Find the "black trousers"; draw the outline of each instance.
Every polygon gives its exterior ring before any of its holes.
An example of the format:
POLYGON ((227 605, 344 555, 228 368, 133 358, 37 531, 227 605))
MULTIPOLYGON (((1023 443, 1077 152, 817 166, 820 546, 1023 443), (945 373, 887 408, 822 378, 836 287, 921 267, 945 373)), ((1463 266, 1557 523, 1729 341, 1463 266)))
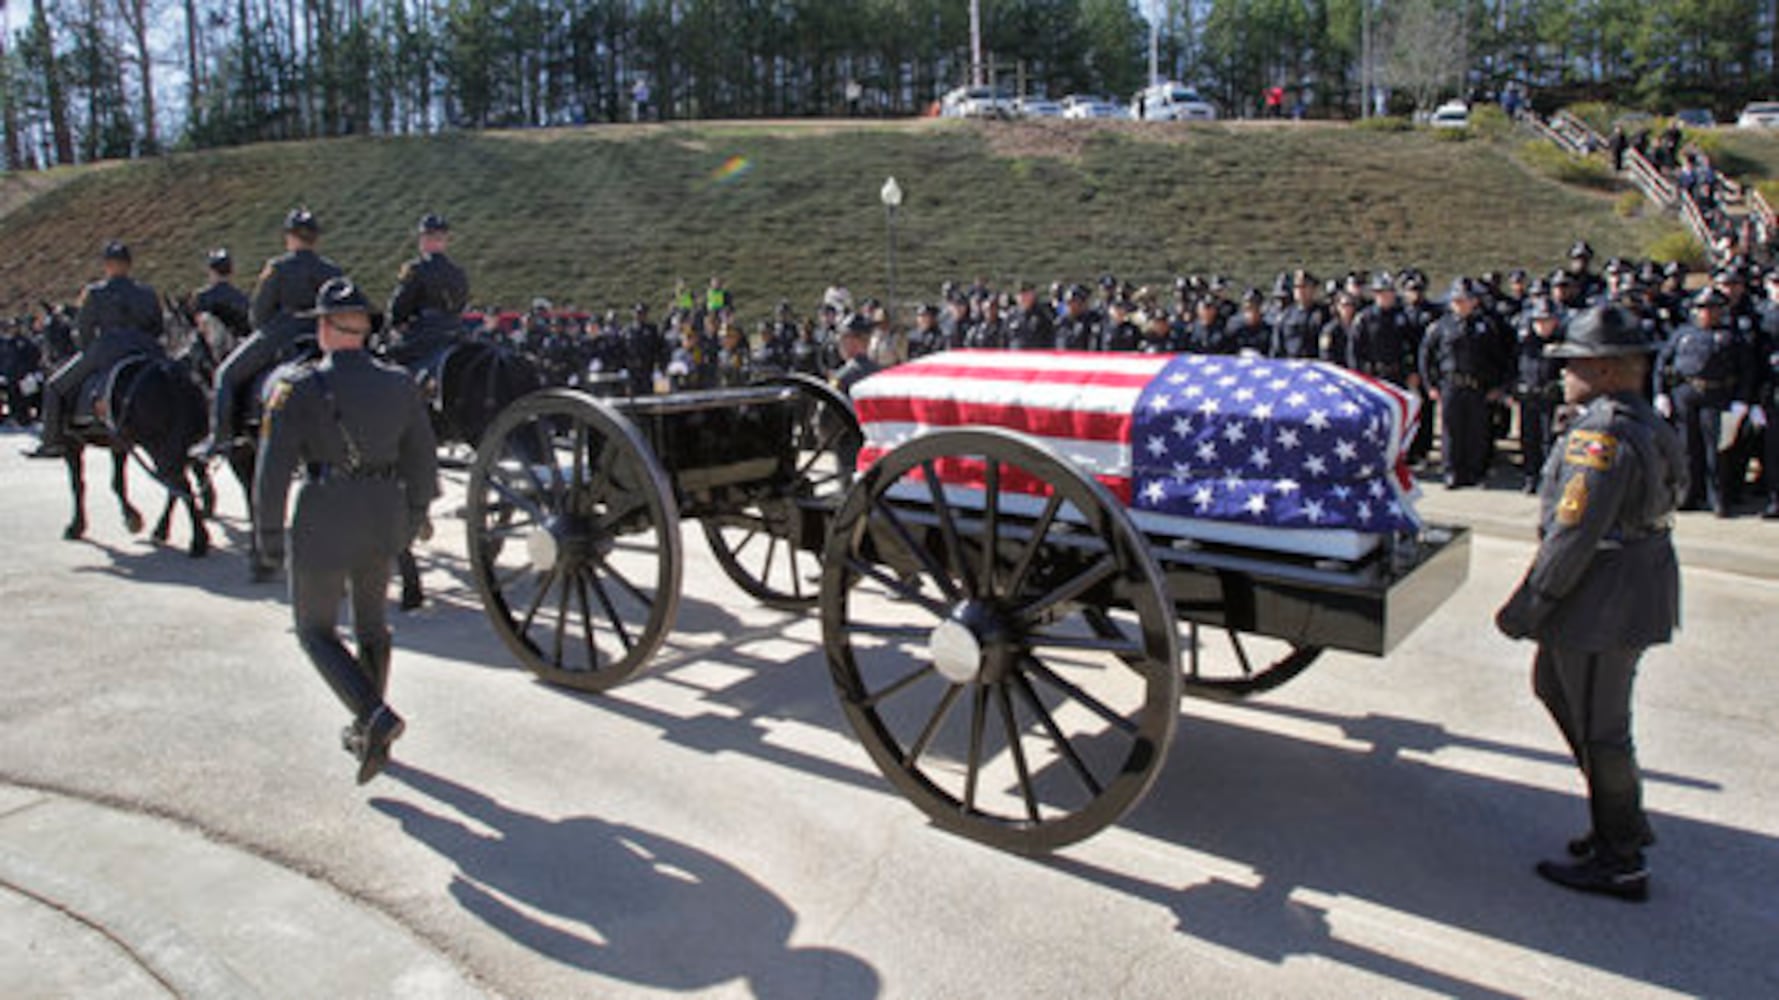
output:
POLYGON ((1682 384, 1672 394, 1675 424, 1680 434, 1688 465, 1689 485, 1685 506, 1696 507, 1707 503, 1714 509, 1726 506, 1730 499, 1729 481, 1732 463, 1718 449, 1718 438, 1726 407, 1691 386, 1682 384))
POLYGON ((1475 484, 1486 478, 1491 436, 1490 413, 1485 391, 1479 388, 1464 388, 1448 383, 1441 393, 1440 403, 1442 436, 1441 441, 1448 482, 1475 484))
POLYGON ((1522 470, 1527 478, 1535 481, 1540 475, 1552 437, 1556 398, 1541 392, 1533 391, 1521 394, 1519 404, 1519 439, 1522 457, 1522 470))
POLYGON ((1648 825, 1641 798, 1641 783, 1632 736, 1632 691, 1641 648, 1589 652, 1541 642, 1536 652, 1533 674, 1533 690, 1555 720, 1587 782, 1593 833, 1608 852, 1621 859, 1637 858, 1647 840, 1648 825))
POLYGON ((237 432, 235 422, 239 405, 237 396, 243 386, 284 358, 295 348, 297 334, 293 331, 262 330, 242 342, 216 371, 212 419, 213 441, 224 442, 232 440, 237 432))
POLYGON ((1762 431, 1762 475, 1770 503, 1779 504, 1779 422, 1779 390, 1768 393, 1763 406, 1769 424, 1762 431))
POLYGON ((330 688, 357 720, 364 721, 383 702, 382 687, 385 679, 373 676, 369 664, 377 662, 378 654, 386 664, 389 641, 387 622, 387 591, 391 569, 388 559, 374 559, 350 570, 304 570, 293 565, 290 575, 291 600, 298 642, 330 688), (352 607, 353 627, 360 651, 356 656, 342 644, 338 630, 340 606, 349 593, 352 607))
POLYGON ((71 358, 58 368, 46 384, 43 401, 43 436, 46 441, 60 440, 65 434, 63 410, 89 377, 106 371, 119 362, 134 355, 158 352, 158 343, 149 335, 133 331, 115 331, 100 335, 87 349, 71 358))

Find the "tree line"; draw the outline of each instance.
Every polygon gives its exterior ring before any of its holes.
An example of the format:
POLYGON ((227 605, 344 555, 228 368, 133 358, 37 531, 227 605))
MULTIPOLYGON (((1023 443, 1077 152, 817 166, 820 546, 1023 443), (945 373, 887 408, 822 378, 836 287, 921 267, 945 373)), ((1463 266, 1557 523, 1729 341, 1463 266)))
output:
MULTIPOLYGON (((971 74, 969 0, 0 0, 0 117, 7 170, 277 139, 629 121, 645 88, 645 116, 664 119, 918 114, 971 74)), ((1779 0, 1082 0, 980 0, 985 64, 995 81, 1030 92, 1106 94, 1124 99, 1147 81, 1152 40, 1161 76, 1196 85, 1230 117, 1258 112, 1265 89, 1282 86, 1309 115, 1343 117, 1385 108, 1398 113, 1433 95, 1488 93, 1517 80, 1538 100, 1603 99, 1658 110, 1702 104, 1727 114, 1744 100, 1779 95, 1779 0)))

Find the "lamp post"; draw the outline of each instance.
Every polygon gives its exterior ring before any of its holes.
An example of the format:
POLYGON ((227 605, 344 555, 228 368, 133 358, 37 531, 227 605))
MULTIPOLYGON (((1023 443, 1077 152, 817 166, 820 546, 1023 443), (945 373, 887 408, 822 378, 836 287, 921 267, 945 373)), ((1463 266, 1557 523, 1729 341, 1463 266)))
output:
POLYGON ((896 247, 895 226, 897 210, 903 202, 904 191, 892 175, 884 183, 880 192, 880 197, 886 209, 888 255, 887 259, 888 279, 888 294, 886 300, 886 314, 893 321, 895 310, 896 247))

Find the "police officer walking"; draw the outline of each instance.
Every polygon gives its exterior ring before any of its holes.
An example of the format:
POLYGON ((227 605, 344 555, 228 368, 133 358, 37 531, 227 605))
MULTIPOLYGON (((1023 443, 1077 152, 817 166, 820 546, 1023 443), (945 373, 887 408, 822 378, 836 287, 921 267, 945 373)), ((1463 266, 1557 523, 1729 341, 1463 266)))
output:
POLYGON ((68 450, 63 410, 89 377, 104 372, 123 359, 140 354, 158 355, 164 352, 160 342, 164 329, 164 318, 154 289, 129 277, 133 262, 129 247, 114 240, 103 247, 102 257, 105 279, 85 287, 75 324, 77 340, 86 346, 66 362, 51 377, 45 388, 41 444, 28 455, 35 458, 63 457, 68 450))
POLYGON ((359 760, 358 781, 362 784, 380 772, 405 723, 385 702, 392 642, 385 618, 391 560, 427 529, 426 509, 438 492, 435 440, 421 395, 406 371, 376 362, 364 347, 372 328, 369 301, 349 279, 340 276, 323 284, 308 318, 318 319, 317 334, 325 359, 276 387, 269 400, 253 490, 259 551, 275 566, 285 551, 285 508, 294 472, 303 471, 289 530, 290 592, 298 642, 332 690, 354 717, 341 742, 359 760), (337 634, 339 605, 350 595, 358 653, 349 653, 337 634))
POLYGON ((399 335, 390 356, 401 364, 411 366, 421 364, 443 349, 459 340, 462 334, 462 314, 469 301, 469 280, 464 270, 447 256, 450 239, 450 223, 442 216, 429 212, 418 221, 417 230, 419 255, 402 266, 388 307, 389 323, 399 335))
POLYGON ((261 372, 289 356, 299 338, 315 334, 315 320, 301 315, 315 303, 317 291, 325 282, 342 274, 339 267, 315 251, 321 232, 320 224, 311 211, 298 207, 287 214, 284 225, 285 254, 268 261, 262 271, 251 303, 251 319, 256 332, 238 347, 216 372, 210 439, 193 450, 210 455, 224 454, 232 448, 235 435, 236 394, 261 372))
POLYGON ((1647 646, 1668 642, 1679 619, 1679 572, 1670 532, 1671 516, 1686 485, 1678 438, 1641 396, 1651 347, 1633 318, 1614 306, 1584 311, 1570 326, 1566 341, 1548 349, 1564 361, 1564 401, 1582 408, 1547 460, 1542 473, 1540 545, 1526 577, 1496 616, 1497 627, 1510 638, 1532 638, 1538 643, 1533 670, 1534 690, 1556 722, 1587 782, 1592 829, 1569 843, 1570 861, 1539 863, 1538 874, 1566 888, 1636 901, 1647 899, 1649 878, 1643 852, 1653 841, 1641 801, 1641 787, 1632 738, 1632 689, 1638 662, 1647 646))
POLYGON ((1450 291, 1450 311, 1434 324, 1423 343, 1419 360, 1421 372, 1440 408, 1442 449, 1448 488, 1457 489, 1477 485, 1486 477, 1490 446, 1489 404, 1501 399, 1507 379, 1507 348, 1491 318, 1481 310, 1477 291, 1468 278, 1455 278, 1450 291))

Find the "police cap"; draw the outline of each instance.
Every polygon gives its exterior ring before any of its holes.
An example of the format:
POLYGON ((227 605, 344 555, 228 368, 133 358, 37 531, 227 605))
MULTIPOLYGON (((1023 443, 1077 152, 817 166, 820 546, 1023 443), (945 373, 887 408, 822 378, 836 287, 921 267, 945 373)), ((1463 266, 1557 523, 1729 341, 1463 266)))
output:
POLYGON ((1548 298, 1540 297, 1535 297, 1530 299, 1526 309, 1528 315, 1531 320, 1550 319, 1561 319, 1561 312, 1548 298))
POLYGON ((1570 324, 1564 342, 1545 346, 1544 356, 1556 358, 1591 358, 1624 356, 1651 353, 1659 347, 1646 337, 1638 320, 1629 311, 1617 306, 1608 305, 1591 308, 1580 313, 1570 324))
POLYGON ((1089 291, 1084 285, 1078 284, 1074 284, 1068 288, 1067 295, 1068 300, 1075 301, 1086 301, 1089 297, 1089 291))
POLYGON ((1304 269, 1299 269, 1292 273, 1292 284, 1297 287, 1308 286, 1313 287, 1317 285, 1317 279, 1312 273, 1304 269))
POLYGON ((285 217, 284 226, 284 231, 312 235, 320 235, 321 227, 314 213, 307 208, 299 207, 289 211, 285 217))
POLYGON ((297 315, 304 317, 320 317, 351 313, 370 313, 369 300, 350 278, 340 276, 328 280, 318 290, 314 308, 297 315))
POLYGON ((875 328, 875 324, 870 317, 860 311, 852 315, 846 323, 843 329, 843 333, 862 335, 869 335, 875 328))
POLYGON ((933 303, 922 303, 916 313, 921 316, 932 317, 937 317, 939 314, 939 308, 933 303))
POLYGON ((227 248, 219 247, 209 251, 206 255, 206 263, 209 268, 220 273, 228 273, 232 271, 232 258, 227 248))
POLYGON ((1720 309, 1728 306, 1728 298, 1715 287, 1707 286, 1699 291, 1693 298, 1692 302, 1693 308, 1707 308, 1720 309))
POLYGON ((1387 271, 1379 271, 1372 276, 1369 286, 1373 292, 1395 291, 1395 278, 1387 271))
POLYGON ((1425 289, 1426 281, 1425 277, 1417 272, 1410 272, 1404 276, 1401 282, 1401 286, 1404 291, 1421 291, 1425 289))
POLYGON ((632 311, 634 315, 646 315, 650 309, 645 302, 638 301, 633 304, 632 311))
POLYGON ((1462 299, 1474 299, 1478 296, 1475 284, 1467 277, 1460 276, 1454 279, 1448 289, 1448 298, 1453 300, 1462 299))
POLYGON ((1662 272, 1664 278, 1679 278, 1684 279, 1689 272, 1687 265, 1680 261, 1670 261, 1663 267, 1662 272))
POLYGON ((434 213, 427 213, 420 218, 417 224, 417 232, 421 234, 430 234, 447 233, 451 230, 448 221, 441 215, 434 213))
POLYGON ((1245 306, 1261 306, 1264 302, 1264 298, 1260 290, 1254 287, 1248 287, 1244 292, 1241 298, 1241 303, 1245 306))
POLYGON ((129 247, 121 241, 113 240, 103 244, 101 256, 103 260, 112 261, 131 262, 132 255, 129 247))
POLYGON ((1571 259, 1585 258, 1590 259, 1594 256, 1594 251, 1590 244, 1584 239, 1578 239, 1571 246, 1567 255, 1571 259))
POLYGON ((1527 270, 1523 268, 1514 268, 1508 272, 1507 278, 1510 283, 1517 283, 1522 284, 1527 282, 1529 276, 1527 270))
POLYGON ((1575 284, 1575 279, 1566 271, 1557 271, 1551 276, 1550 281, 1551 287, 1556 288, 1566 286, 1571 286, 1575 284))
POLYGON ((1102 290, 1110 291, 1118 286, 1118 282, 1115 276, 1110 273, 1105 273, 1100 276, 1098 283, 1102 290))

